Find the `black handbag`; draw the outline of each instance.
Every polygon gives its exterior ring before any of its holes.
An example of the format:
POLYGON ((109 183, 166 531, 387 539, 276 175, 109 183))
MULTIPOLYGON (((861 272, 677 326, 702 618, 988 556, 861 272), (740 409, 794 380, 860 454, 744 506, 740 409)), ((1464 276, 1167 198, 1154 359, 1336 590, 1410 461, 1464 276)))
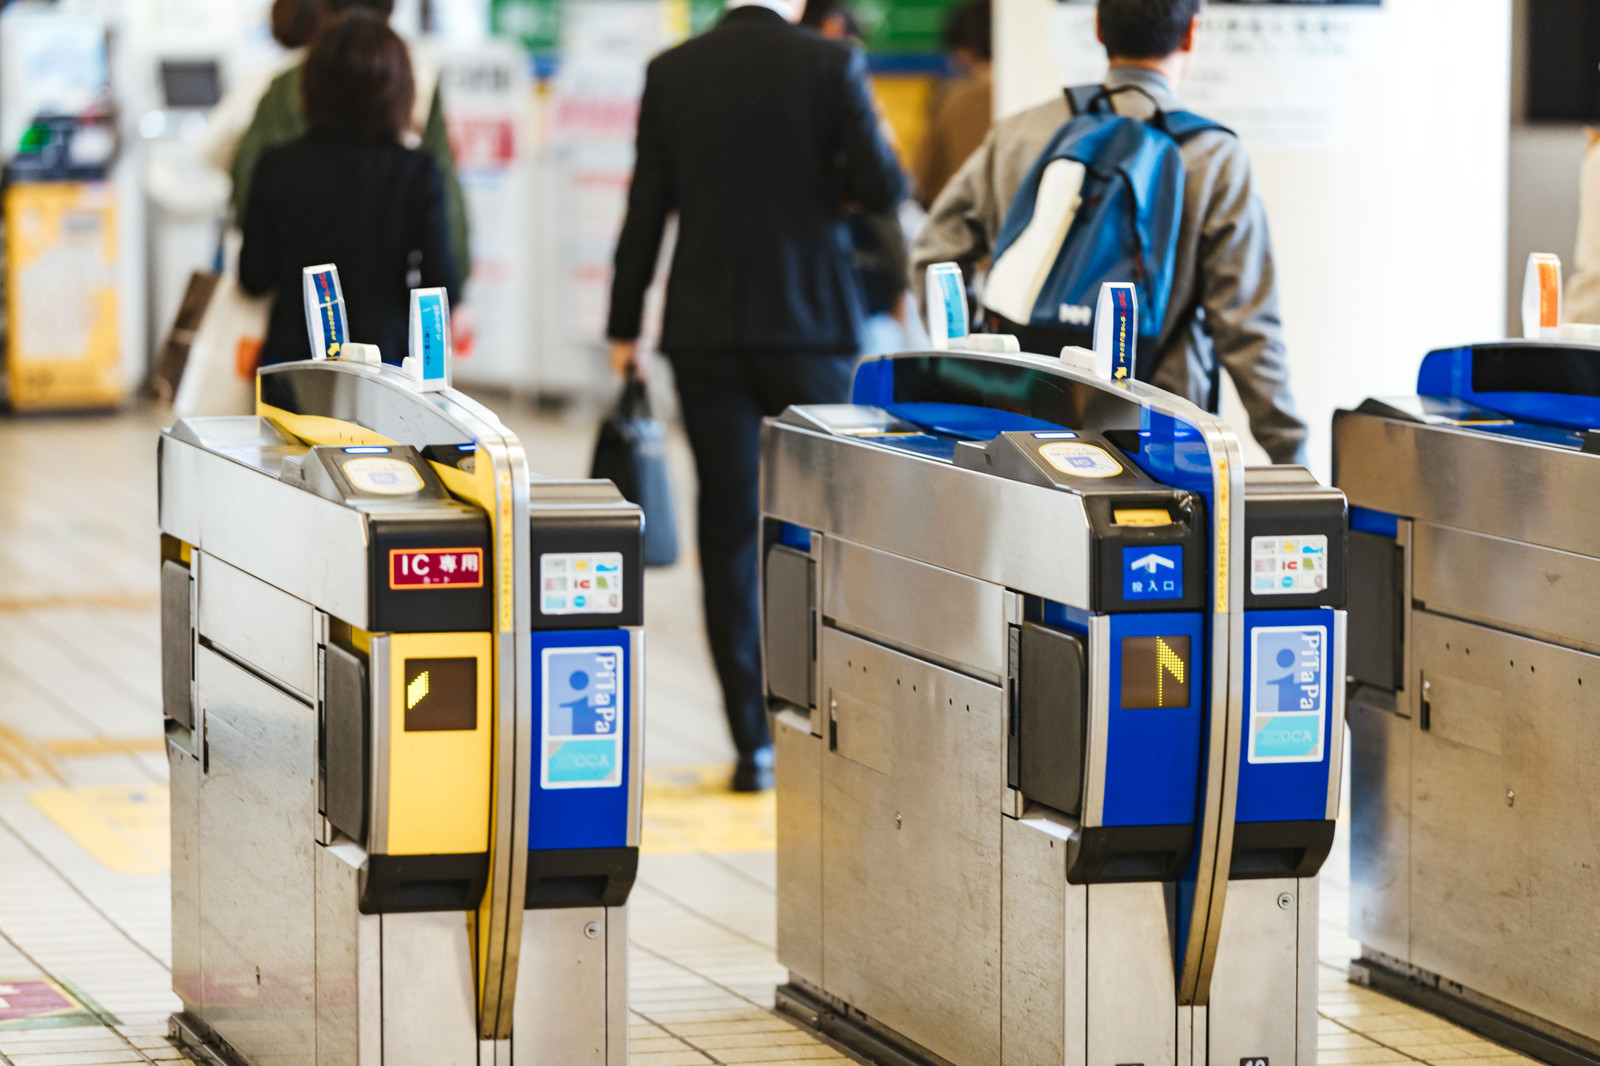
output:
POLYGON ((611 480, 626 499, 640 506, 644 513, 644 565, 659 568, 676 563, 679 551, 673 499, 666 461, 663 425, 652 415, 645 383, 630 372, 616 406, 601 425, 595 447, 591 472, 593 478, 611 480))

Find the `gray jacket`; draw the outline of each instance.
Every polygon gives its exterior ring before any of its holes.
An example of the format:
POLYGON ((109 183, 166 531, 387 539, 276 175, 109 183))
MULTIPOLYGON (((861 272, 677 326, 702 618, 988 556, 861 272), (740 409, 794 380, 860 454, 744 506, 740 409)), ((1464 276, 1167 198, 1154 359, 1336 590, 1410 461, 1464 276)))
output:
MULTIPOLYGON (((1195 135, 1182 145, 1181 153, 1186 173, 1185 201, 1168 310, 1156 354, 1153 383, 1213 411, 1219 402, 1215 369, 1219 362, 1232 379, 1248 413, 1252 434, 1276 463, 1305 462, 1306 425, 1295 412, 1282 340, 1272 247, 1264 208, 1256 193, 1249 158, 1236 136, 1215 130, 1195 135)), ((911 249, 912 291, 924 300, 926 269, 936 262, 956 261, 968 279, 991 254, 1012 199, 1051 137, 1072 117, 1064 95, 997 123, 979 150, 966 161, 934 203, 927 224, 911 249)), ((1134 86, 1144 91, 1118 93, 1112 98, 1117 112, 1140 117, 1182 107, 1162 75, 1142 68, 1112 66, 1105 80, 1106 86, 1134 86)))

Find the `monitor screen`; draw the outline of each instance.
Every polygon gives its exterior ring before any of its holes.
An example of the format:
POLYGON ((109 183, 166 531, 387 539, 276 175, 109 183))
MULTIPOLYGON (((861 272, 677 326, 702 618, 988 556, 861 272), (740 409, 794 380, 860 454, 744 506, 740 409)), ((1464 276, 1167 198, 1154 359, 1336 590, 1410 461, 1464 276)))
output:
POLYGON ((169 109, 206 109, 216 105, 222 96, 220 64, 214 60, 163 60, 160 65, 161 89, 165 107, 169 109))

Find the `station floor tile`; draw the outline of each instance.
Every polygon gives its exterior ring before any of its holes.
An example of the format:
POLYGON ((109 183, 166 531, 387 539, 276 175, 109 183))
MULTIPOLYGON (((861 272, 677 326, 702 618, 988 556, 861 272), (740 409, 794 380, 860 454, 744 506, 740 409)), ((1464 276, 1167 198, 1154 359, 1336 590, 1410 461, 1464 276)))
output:
MULTIPOLYGON (((166 1016, 172 1011, 165 760, 160 728, 155 436, 167 416, 147 408, 109 417, 0 419, 0 738, 0 1066, 109 1066, 179 1062, 184 1057, 166 1040, 166 1016)), ((669 442, 686 550, 679 566, 648 574, 649 669, 644 857, 630 908, 630 1034, 633 1066, 847 1063, 857 1061, 772 1012, 773 989, 786 978, 775 957, 774 800, 724 792, 731 756, 700 623, 698 581, 689 526, 693 496, 685 444, 676 433, 669 442)), ((1345 982, 1345 966, 1355 948, 1346 931, 1345 855, 1341 838, 1322 883, 1319 1058, 1326 1066, 1431 1063, 1440 1066, 1511 1066, 1529 1061, 1426 1013, 1345 982)), ((535 470, 562 477, 586 474, 595 419, 590 411, 559 418, 490 400, 528 444, 535 470)))

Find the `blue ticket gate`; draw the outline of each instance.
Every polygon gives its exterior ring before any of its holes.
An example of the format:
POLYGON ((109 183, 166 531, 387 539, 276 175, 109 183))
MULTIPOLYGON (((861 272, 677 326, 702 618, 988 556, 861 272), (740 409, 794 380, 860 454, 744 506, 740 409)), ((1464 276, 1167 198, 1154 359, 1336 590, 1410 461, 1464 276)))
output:
POLYGON ((765 666, 779 758, 778 953, 791 975, 779 1006, 882 1061, 981 1064, 1315 1063, 1316 875, 1332 841, 1341 751, 1346 514, 1343 497, 1294 468, 1246 471, 1234 435, 1216 418, 1144 384, 1114 385, 1089 373, 1085 352, 1057 358, 990 352, 907 353, 863 363, 851 405, 795 408, 765 426, 763 444, 765 666))

